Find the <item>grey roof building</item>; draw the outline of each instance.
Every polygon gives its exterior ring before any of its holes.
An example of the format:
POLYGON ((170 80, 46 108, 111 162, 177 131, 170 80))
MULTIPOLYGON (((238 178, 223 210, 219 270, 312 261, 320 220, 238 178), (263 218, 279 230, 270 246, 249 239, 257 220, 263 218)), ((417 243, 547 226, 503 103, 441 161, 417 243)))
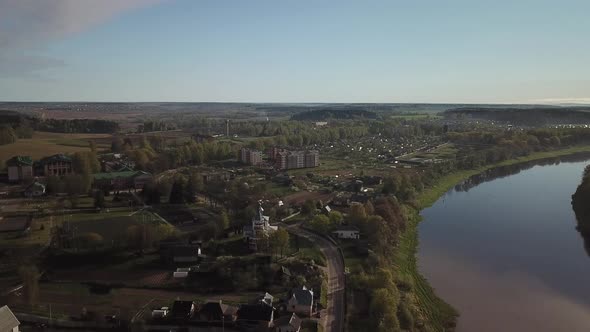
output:
POLYGON ((16 317, 9 308, 5 305, 6 306, 0 307, 0 332, 19 332, 19 327, 20 323, 16 317))

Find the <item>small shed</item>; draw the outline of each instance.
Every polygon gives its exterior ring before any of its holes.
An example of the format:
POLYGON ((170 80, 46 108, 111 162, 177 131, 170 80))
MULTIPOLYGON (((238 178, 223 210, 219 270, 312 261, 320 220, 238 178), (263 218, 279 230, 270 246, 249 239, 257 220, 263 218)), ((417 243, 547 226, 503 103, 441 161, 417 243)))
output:
POLYGON ((359 239, 360 237, 360 230, 357 228, 353 226, 341 226, 332 233, 335 234, 337 238, 342 239, 359 239))

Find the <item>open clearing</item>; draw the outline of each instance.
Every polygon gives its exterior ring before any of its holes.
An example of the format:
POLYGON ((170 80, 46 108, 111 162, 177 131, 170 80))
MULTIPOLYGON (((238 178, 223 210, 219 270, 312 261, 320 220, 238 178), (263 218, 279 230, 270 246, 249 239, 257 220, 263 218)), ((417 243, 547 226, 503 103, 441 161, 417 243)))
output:
MULTIPOLYGON (((83 151, 89 151, 89 140, 104 141, 112 136, 108 134, 69 134, 59 133, 35 132, 32 139, 18 139, 16 143, 0 145, 0 162, 3 162, 16 155, 26 155, 30 156, 35 160, 48 156, 61 153, 68 154, 83 151)), ((105 143, 97 143, 99 149, 106 147, 105 143)))

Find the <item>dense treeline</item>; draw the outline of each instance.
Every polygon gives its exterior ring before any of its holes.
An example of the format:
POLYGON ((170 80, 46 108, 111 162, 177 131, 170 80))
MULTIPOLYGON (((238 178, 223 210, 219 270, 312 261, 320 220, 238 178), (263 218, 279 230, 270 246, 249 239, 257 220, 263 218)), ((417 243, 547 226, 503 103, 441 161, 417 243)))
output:
POLYGON ((135 162, 138 169, 156 173, 184 166, 197 165, 201 165, 210 162, 230 159, 236 157, 239 146, 235 144, 227 142, 215 142, 197 143, 192 140, 188 142, 179 144, 170 144, 163 138, 159 136, 142 136, 139 142, 134 142, 128 138, 115 137, 111 145, 112 152, 126 152, 135 162))
MULTIPOLYGON (((406 137, 426 135, 441 135, 445 130, 443 125, 427 119, 412 120, 400 118, 381 120, 345 120, 331 121, 328 126, 319 127, 311 126, 307 122, 293 121, 244 121, 230 122, 230 135, 265 138, 280 139, 282 144, 292 142, 296 143, 300 141, 305 145, 314 144, 341 139, 356 138, 369 134, 374 135, 380 135, 384 137, 406 137)), ((226 127, 226 121, 204 118, 197 118, 182 124, 183 128, 201 134, 212 134, 225 133, 226 127)))
POLYGON ((172 130, 176 129, 176 125, 162 121, 153 121, 149 120, 151 121, 146 121, 142 124, 138 126, 138 132, 141 133, 159 131, 163 131, 172 130))
POLYGON ((0 127, 0 145, 8 144, 16 142, 17 138, 17 137, 16 133, 12 127, 8 126, 4 126, 0 127))
POLYGON ((94 119, 47 119, 33 122, 33 126, 34 130, 63 133, 113 133, 119 131, 119 124, 113 121, 94 119))
POLYGON ((444 112, 445 116, 451 118, 463 118, 468 117, 476 119, 481 119, 497 121, 526 126, 540 126, 554 124, 586 124, 590 123, 590 107, 571 107, 567 108, 561 107, 557 108, 551 107, 540 107, 526 109, 504 108, 484 108, 477 107, 473 108, 463 108, 455 109, 444 112))
POLYGON ((8 144, 16 142, 18 138, 31 138, 33 133, 33 129, 31 126, 31 121, 24 116, 16 112, 10 111, 0 111, 0 145, 8 144))
POLYGON ((22 138, 31 138, 33 130, 63 133, 113 133, 119 131, 119 124, 113 121, 94 119, 43 119, 22 114, 12 111, 0 111, 0 123, 7 127, 11 127, 16 133, 17 137, 22 138))
POLYGON ((495 163, 514 158, 528 155, 533 152, 542 151, 558 148, 564 146, 568 146, 590 142, 590 129, 535 129, 526 131, 478 132, 452 132, 447 134, 446 137, 450 142, 465 145, 472 148, 462 148, 455 162, 451 162, 455 168, 462 169, 470 169, 479 167, 488 164, 495 163))
POLYGON ((291 117, 292 120, 301 121, 321 121, 339 119, 345 119, 349 120, 356 119, 377 119, 377 114, 374 112, 358 109, 321 109, 317 110, 313 110, 299 113, 295 114, 291 117))
POLYGON ((572 196, 572 206, 576 215, 577 223, 577 228, 583 236, 590 237, 590 165, 585 168, 583 175, 581 184, 578 187, 576 191, 572 196))

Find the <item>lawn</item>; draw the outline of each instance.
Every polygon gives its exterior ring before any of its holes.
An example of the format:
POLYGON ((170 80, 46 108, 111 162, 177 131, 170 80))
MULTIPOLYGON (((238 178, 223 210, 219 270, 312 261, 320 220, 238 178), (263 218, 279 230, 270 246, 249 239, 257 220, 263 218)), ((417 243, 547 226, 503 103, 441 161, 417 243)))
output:
POLYGON ((14 232, 0 233, 0 248, 12 248, 34 246, 42 246, 48 244, 50 239, 50 226, 54 224, 53 217, 47 217, 43 218, 35 218, 32 223, 30 234, 20 237, 21 232, 14 232))
POLYGON ((306 238, 299 236, 297 236, 290 232, 290 249, 295 250, 300 249, 294 254, 298 257, 305 260, 312 260, 318 265, 323 267, 327 266, 326 262, 326 258, 317 245, 306 238))
POLYGON ((119 239, 126 234, 128 227, 146 222, 152 225, 158 225, 163 224, 161 220, 148 212, 145 212, 145 216, 139 213, 131 216, 132 211, 126 209, 114 209, 110 212, 94 213, 78 213, 65 216, 64 220, 72 222, 77 234, 90 233, 97 233, 101 235, 106 242, 108 242, 119 239))
MULTIPOLYGON (((0 145, 0 164, 16 155, 26 155, 31 156, 34 160, 38 160, 44 157, 60 153, 67 154, 83 151, 89 151, 88 141, 108 138, 111 135, 105 134, 69 134, 57 133, 35 132, 32 139, 18 139, 15 143, 4 145, 0 145)), ((99 143, 98 148, 103 148, 107 146, 99 143)))

